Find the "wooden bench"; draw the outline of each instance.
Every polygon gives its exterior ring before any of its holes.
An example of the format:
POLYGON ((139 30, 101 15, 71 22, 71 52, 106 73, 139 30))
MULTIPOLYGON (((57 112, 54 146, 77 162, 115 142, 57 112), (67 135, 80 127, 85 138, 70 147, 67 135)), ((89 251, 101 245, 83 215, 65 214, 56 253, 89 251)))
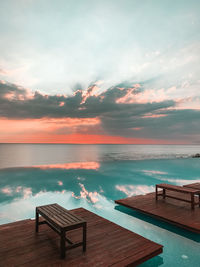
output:
POLYGON ((187 187, 200 190, 200 183, 196 182, 198 183, 186 184, 188 185, 183 185, 183 187, 187 187))
POLYGON ((167 197, 172 198, 178 200, 184 201, 190 203, 191 203, 191 209, 194 209, 195 205, 199 205, 200 207, 200 190, 192 188, 183 187, 181 186, 177 186, 169 184, 157 184, 156 187, 156 200, 158 200, 158 196, 163 196, 163 200, 164 199, 167 197), (189 199, 180 198, 175 196, 169 195, 166 194, 166 191, 173 191, 186 194, 189 194, 191 198, 189 199), (199 201, 197 202, 195 202, 195 195, 198 195, 199 197, 199 201), (162 189, 162 193, 161 193, 157 190, 160 188, 162 189))
POLYGON ((79 246, 83 246, 83 251, 86 251, 86 229, 87 225, 86 221, 69 211, 59 205, 55 203, 55 204, 46 205, 44 206, 36 207, 36 221, 35 228, 36 226, 36 231, 37 233, 39 229, 39 225, 43 224, 47 224, 49 226, 56 232, 60 235, 60 254, 61 258, 65 258, 65 252, 70 249, 75 248, 79 246), (82 241, 83 242, 74 243, 69 239, 66 236, 66 232, 72 230, 76 229, 82 227, 83 230, 82 241), (41 215, 44 219, 43 221, 39 221, 39 215, 41 215), (66 240, 69 244, 67 247, 66 244, 66 240))

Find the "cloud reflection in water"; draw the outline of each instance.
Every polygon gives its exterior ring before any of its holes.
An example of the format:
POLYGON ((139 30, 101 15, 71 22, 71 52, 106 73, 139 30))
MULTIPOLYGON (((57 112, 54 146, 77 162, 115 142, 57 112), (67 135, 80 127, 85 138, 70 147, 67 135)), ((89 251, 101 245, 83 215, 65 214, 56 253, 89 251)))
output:
POLYGON ((99 201, 99 193, 96 191, 92 192, 88 192, 85 188, 85 186, 83 184, 79 183, 80 186, 82 190, 80 192, 80 196, 77 196, 73 193, 75 192, 72 192, 72 196, 77 199, 81 199, 82 198, 87 200, 88 202, 95 203, 99 201))
POLYGON ((114 204, 113 201, 109 200, 101 194, 102 190, 100 188, 100 192, 87 190, 84 184, 79 183, 80 189, 80 194, 78 197, 73 191, 68 191, 64 189, 60 191, 50 191, 42 190, 35 194, 33 194, 33 190, 29 187, 26 188, 22 186, 12 187, 5 187, 0 191, 5 194, 10 194, 14 196, 13 201, 9 203, 2 203, 0 206, 0 218, 1 224, 18 220, 34 217, 35 207, 38 206, 56 202, 61 205, 69 209, 83 207, 96 213, 101 212, 100 210, 103 208, 104 212, 112 209, 114 204))
POLYGON ((18 194, 22 195, 23 200, 24 199, 28 199, 27 198, 32 195, 32 189, 30 187, 26 188, 27 187, 17 186, 16 188, 12 187, 12 188, 8 186, 9 187, 5 187, 1 189, 1 192, 6 195, 11 196, 16 195, 14 194, 18 194))
POLYGON ((137 195, 146 194, 154 191, 155 189, 155 187, 154 186, 142 185, 115 185, 116 189, 124 193, 129 197, 134 196, 132 195, 137 195))
POLYGON ((37 165, 31 166, 35 168, 46 169, 77 169, 89 169, 96 170, 100 168, 100 164, 97 162, 75 162, 71 163, 57 164, 40 165, 37 165))

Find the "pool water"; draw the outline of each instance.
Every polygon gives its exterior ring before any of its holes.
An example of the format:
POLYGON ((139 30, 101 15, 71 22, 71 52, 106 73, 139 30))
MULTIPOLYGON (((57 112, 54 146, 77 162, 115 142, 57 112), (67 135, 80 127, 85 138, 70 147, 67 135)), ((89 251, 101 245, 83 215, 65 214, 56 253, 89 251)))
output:
POLYGON ((200 236, 163 222, 151 218, 140 213, 115 204, 114 200, 134 195, 143 194, 154 191, 155 184, 165 182, 180 185, 195 182, 200 182, 200 159, 191 157, 191 155, 200 151, 200 147, 184 146, 142 146, 116 146, 106 145, 102 146, 60 145, 0 145, 0 224, 34 217, 35 206, 58 202, 57 203, 69 209, 83 207, 101 216, 164 246, 164 252, 143 264, 141 266, 200 266, 200 257, 199 253, 200 243, 200 236))

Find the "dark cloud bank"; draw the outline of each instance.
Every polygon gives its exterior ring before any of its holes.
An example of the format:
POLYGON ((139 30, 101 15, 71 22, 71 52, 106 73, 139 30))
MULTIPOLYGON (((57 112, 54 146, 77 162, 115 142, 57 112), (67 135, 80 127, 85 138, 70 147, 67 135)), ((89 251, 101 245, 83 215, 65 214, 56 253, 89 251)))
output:
MULTIPOLYGON (((147 103, 117 103, 116 101, 126 95, 131 86, 126 84, 122 84, 114 86, 102 93, 95 96, 89 94, 94 90, 92 85, 87 91, 88 95, 87 99, 83 90, 76 90, 74 95, 68 97, 61 95, 43 95, 37 92, 30 97, 25 89, 9 83, 0 82, 0 117, 11 119, 44 118, 94 118, 98 117, 101 121, 102 128, 105 134, 119 136, 141 138, 162 139, 180 141, 191 143, 198 143, 200 140, 199 130, 200 132, 200 111, 191 109, 174 109, 176 103, 171 100, 159 102, 147 103), (122 86, 125 89, 121 90, 122 86)), ((136 94, 143 89, 135 87, 132 94, 136 94)), ((90 128, 92 132, 96 132, 95 129, 90 128)))

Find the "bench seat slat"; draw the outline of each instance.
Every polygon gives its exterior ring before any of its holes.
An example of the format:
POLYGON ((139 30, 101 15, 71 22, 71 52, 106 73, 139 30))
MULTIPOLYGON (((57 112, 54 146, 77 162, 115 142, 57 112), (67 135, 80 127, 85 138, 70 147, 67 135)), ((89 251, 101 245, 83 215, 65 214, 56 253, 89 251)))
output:
POLYGON ((52 213, 52 209, 48 207, 46 207, 45 210, 48 215, 49 216, 59 222, 61 226, 65 226, 67 223, 67 225, 73 223, 75 223, 70 220, 69 221, 65 215, 64 217, 64 212, 60 213, 61 212, 56 213, 54 209, 52 213))
POLYGON ((66 209, 61 206, 60 206, 56 203, 54 204, 47 205, 41 206, 40 206, 37 208, 45 209, 46 212, 46 209, 51 209, 51 213, 56 214, 67 214, 67 217, 73 219, 71 220, 75 221, 79 222, 80 220, 84 221, 86 220, 83 220, 79 215, 79 217, 72 212, 70 210, 70 212, 66 209))
MULTIPOLYGON (((84 219, 80 218, 82 217, 75 215, 71 210, 70 212, 68 211, 68 215, 70 216, 74 216, 72 217, 77 219, 77 221, 80 221, 82 219, 84 222, 84 219)), ((60 206, 56 203, 55 202, 55 207, 59 207, 61 209, 59 210, 66 211, 67 211, 66 209, 61 206, 60 206)))
POLYGON ((157 184, 159 185, 155 185, 159 188, 168 189, 172 191, 174 191, 186 193, 190 193, 199 194, 200 192, 200 190, 191 188, 184 187, 178 186, 167 184, 157 184))
POLYGON ((82 218, 78 218, 74 216, 72 215, 74 214, 70 214, 72 213, 66 210, 63 210, 63 209, 57 213, 56 212, 56 207, 52 207, 52 209, 54 209, 56 215, 60 215, 66 219, 66 221, 69 221, 69 223, 73 223, 78 221, 78 223, 81 219, 82 218))
POLYGON ((38 210, 39 214, 45 219, 49 221, 52 225, 53 226, 56 228, 61 229, 62 228, 62 224, 61 226, 60 224, 57 220, 56 221, 54 217, 50 216, 45 213, 42 212, 44 211, 38 210))
POLYGON ((77 218, 79 217, 75 216, 70 212, 63 208, 61 209, 59 209, 59 207, 61 206, 57 205, 52 204, 53 205, 49 205, 37 207, 37 210, 44 215, 44 216, 52 221, 52 223, 56 224, 60 227, 62 227, 62 228, 81 223, 85 222, 86 221, 81 218, 77 218), (57 207, 57 206, 58 206, 58 210, 57 207))

